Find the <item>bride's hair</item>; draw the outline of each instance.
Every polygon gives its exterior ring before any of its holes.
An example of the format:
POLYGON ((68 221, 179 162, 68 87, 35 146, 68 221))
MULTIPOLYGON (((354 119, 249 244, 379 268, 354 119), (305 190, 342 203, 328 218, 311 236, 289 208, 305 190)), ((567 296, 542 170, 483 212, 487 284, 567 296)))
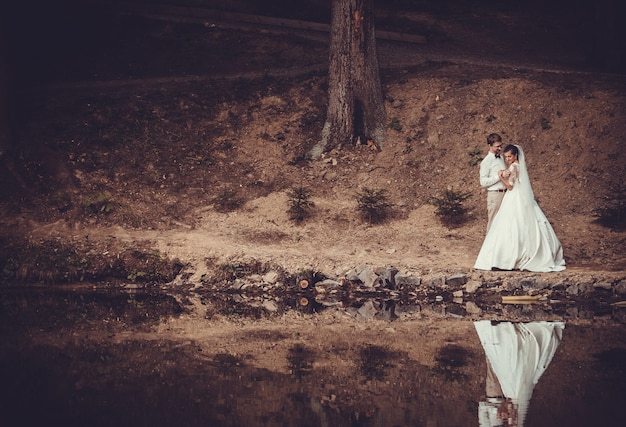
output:
POLYGON ((510 144, 504 149, 504 153, 510 152, 517 157, 519 155, 519 151, 517 146, 512 144, 510 144))

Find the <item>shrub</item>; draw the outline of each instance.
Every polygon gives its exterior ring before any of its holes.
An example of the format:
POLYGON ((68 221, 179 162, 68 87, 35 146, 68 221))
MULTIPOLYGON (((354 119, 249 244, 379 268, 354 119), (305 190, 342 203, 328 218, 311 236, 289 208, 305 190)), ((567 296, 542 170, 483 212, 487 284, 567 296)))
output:
POLYGON ((389 128, 399 132, 400 131, 402 130, 402 126, 399 119, 397 117, 393 117, 390 122, 388 126, 389 128))
POLYGON ((451 189, 446 189, 441 197, 432 197, 432 202, 436 207, 436 214, 446 225, 459 224, 465 220, 465 216, 468 210, 463 204, 464 201, 471 196, 471 193, 462 192, 451 189))
POLYGON ((604 196, 603 198, 605 205, 595 210, 594 214, 596 218, 595 222, 605 227, 617 230, 626 230, 626 186, 623 187, 611 189, 608 196, 604 196))
POLYGON ((115 208, 119 206, 119 203, 113 201, 109 195, 105 193, 98 193, 85 201, 84 206, 94 213, 97 214, 110 214, 115 208))
POLYGON ((468 154, 470 157, 469 166, 474 166, 480 163, 483 159, 481 151, 479 148, 474 148, 474 149, 468 152, 468 154))
POLYGON ((291 188, 288 193, 289 198, 288 202, 289 208, 287 211, 291 220, 299 223, 303 221, 311 215, 311 210, 314 206, 314 203, 310 200, 311 196, 311 192, 307 189, 301 186, 291 188))
POLYGON ((552 126, 548 118, 542 117, 540 121, 541 126, 542 130, 548 130, 552 128, 552 126))
POLYGON ((368 188, 363 188, 357 195, 358 209, 363 220, 369 223, 380 223, 384 221, 388 218, 392 204, 388 202, 387 191, 383 189, 379 190, 376 190, 368 188))

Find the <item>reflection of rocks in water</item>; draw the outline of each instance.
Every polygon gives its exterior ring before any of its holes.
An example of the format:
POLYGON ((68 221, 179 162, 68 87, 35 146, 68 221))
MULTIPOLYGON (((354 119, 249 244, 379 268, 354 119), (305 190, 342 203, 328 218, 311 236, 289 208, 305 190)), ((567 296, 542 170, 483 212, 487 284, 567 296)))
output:
POLYGON ((461 318, 466 316, 467 314, 467 310, 464 304, 456 303, 454 304, 450 304, 446 306, 446 314, 447 314, 453 317, 457 317, 461 318))
POLYGON ((346 312, 356 317, 367 319, 372 319, 374 318, 384 320, 393 320, 397 318, 395 311, 396 301, 378 301, 374 299, 368 299, 364 301, 353 301, 350 306, 346 308, 346 312))
POLYGON ((209 297, 203 296, 202 303, 208 306, 205 316, 208 320, 214 317, 216 314, 229 317, 235 317, 262 318, 276 311, 274 302, 268 305, 264 304, 264 298, 251 296, 244 293, 237 293, 233 294, 214 294, 209 297))
POLYGON ((309 295, 284 295, 285 306, 302 313, 311 314, 316 313, 322 311, 325 307, 318 302, 309 295))
POLYGON ((324 310, 340 310, 358 318, 394 320, 400 316, 420 316, 429 315, 475 319, 494 316, 530 321, 555 316, 566 318, 590 318, 602 316, 619 321, 626 321, 626 308, 609 304, 626 296, 625 278, 607 279, 587 279, 572 283, 561 278, 553 282, 541 274, 525 272, 498 272, 475 275, 459 273, 450 274, 414 275, 403 273, 394 268, 375 269, 361 267, 346 271, 342 276, 330 277, 308 269, 295 275, 263 273, 239 276, 211 289, 193 288, 207 300, 215 300, 214 312, 225 315, 237 315, 258 318, 265 316, 280 315, 287 310, 295 310, 305 313, 315 313, 324 310), (516 299, 505 301, 503 297, 516 299))

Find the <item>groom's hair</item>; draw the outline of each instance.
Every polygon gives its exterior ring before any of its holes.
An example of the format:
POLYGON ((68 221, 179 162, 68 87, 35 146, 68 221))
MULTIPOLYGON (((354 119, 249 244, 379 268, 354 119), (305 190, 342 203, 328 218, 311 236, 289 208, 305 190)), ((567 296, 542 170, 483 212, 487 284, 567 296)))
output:
POLYGON ((502 142, 502 139, 500 135, 496 133, 491 133, 493 134, 488 135, 487 140, 488 145, 492 146, 494 142, 502 142))

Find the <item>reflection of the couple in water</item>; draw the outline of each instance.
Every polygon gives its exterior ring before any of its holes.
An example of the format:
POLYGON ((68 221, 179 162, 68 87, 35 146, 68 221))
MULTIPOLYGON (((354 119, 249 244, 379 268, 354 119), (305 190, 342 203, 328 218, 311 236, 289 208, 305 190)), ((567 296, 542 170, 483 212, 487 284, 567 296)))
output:
POLYGON ((545 321, 525 323, 495 322, 485 320, 474 322, 475 327, 487 358, 486 399, 479 403, 478 414, 479 426, 523 426, 534 387, 550 363, 560 343, 565 325, 563 322, 549 322, 545 321))

